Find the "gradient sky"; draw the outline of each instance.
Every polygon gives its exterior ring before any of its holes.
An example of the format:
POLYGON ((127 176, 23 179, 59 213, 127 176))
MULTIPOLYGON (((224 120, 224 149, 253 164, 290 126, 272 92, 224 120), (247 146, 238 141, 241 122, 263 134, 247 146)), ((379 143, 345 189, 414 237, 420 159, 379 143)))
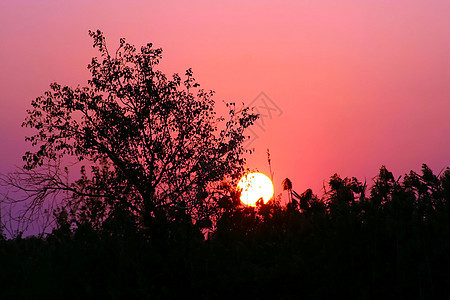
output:
POLYGON ((0 172, 12 171, 15 165, 22 165, 21 157, 28 148, 23 137, 30 132, 20 127, 32 99, 42 94, 53 81, 69 86, 86 85, 89 77, 87 65, 95 54, 88 29, 103 30, 111 48, 116 47, 121 36, 138 47, 149 42, 163 49, 162 71, 184 73, 185 68, 192 67, 195 76, 203 88, 215 90, 219 111, 224 111, 221 100, 250 103, 263 91, 282 111, 253 129, 257 137, 252 144, 256 151, 248 160, 248 166, 268 174, 266 148, 270 149, 277 193, 281 192, 280 183, 286 176, 291 179, 295 190, 299 193, 310 187, 321 196, 322 183, 335 173, 367 180, 370 185, 380 166, 385 165, 398 177, 412 169, 418 171, 425 162, 436 172, 450 165, 450 0, 398 1, 377 0, 369 1, 197 1, 88 1, 0 0, 0 172))

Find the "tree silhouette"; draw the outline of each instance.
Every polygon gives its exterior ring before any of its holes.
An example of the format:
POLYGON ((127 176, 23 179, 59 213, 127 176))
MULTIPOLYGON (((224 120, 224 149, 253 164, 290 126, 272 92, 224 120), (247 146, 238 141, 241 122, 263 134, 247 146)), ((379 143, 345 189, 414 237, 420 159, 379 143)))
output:
MULTIPOLYGON (((162 50, 153 48, 151 43, 138 50, 120 38, 120 47, 111 55, 101 31, 89 32, 102 57, 94 57, 88 68, 92 75, 88 86, 73 88, 52 83, 50 90, 33 101, 23 126, 34 128, 37 133, 25 139, 40 148, 34 152, 27 152, 24 157, 26 170, 37 170, 50 164, 58 175, 60 168, 56 163, 63 157, 69 156, 88 163, 90 170, 82 169, 80 179, 68 185, 55 175, 50 180, 56 182, 55 190, 69 190, 73 195, 65 205, 72 210, 83 211, 74 215, 80 224, 88 220, 95 227, 118 218, 124 218, 155 235, 164 230, 173 222, 183 221, 205 224, 217 206, 223 180, 235 181, 244 168, 243 131, 256 120, 257 115, 251 113, 248 107, 237 109, 234 103, 228 104, 229 118, 216 117, 214 107, 213 92, 200 89, 190 68, 186 72, 184 81, 177 73, 170 80, 156 68, 162 56, 162 50)), ((48 173, 40 173, 41 178, 48 178, 48 173)))

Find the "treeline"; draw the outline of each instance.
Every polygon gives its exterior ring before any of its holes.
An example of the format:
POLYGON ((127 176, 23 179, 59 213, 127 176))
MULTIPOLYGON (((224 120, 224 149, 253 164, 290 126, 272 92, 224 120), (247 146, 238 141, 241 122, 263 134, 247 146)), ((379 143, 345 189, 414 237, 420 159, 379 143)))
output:
POLYGON ((320 198, 308 190, 301 194, 294 192, 291 184, 284 185, 291 197, 287 206, 282 206, 276 201, 260 204, 256 208, 241 206, 237 194, 222 198, 219 204, 221 212, 213 224, 199 226, 187 218, 177 217, 175 222, 164 226, 161 236, 150 238, 132 226, 115 226, 96 228, 89 222, 80 223, 74 227, 69 225, 67 214, 58 212, 58 226, 45 238, 35 237, 0 240, 0 298, 18 297, 23 298, 189 298, 211 299, 218 298, 328 298, 342 296, 365 299, 402 298, 442 299, 450 297, 450 168, 436 175, 424 164, 420 175, 412 171, 401 178, 396 178, 383 166, 370 188, 355 178, 342 178, 336 174, 331 177, 325 195, 320 198), (204 228, 211 226, 207 235, 204 228))

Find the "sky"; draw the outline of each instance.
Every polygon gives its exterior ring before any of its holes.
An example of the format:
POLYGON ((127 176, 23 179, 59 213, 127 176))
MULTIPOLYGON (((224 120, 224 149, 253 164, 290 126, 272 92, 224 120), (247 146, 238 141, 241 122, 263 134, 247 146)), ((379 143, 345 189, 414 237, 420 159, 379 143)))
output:
POLYGON ((106 35, 108 46, 114 50, 122 36, 138 47, 150 43, 164 50, 160 69, 167 73, 184 73, 187 68, 192 68, 195 77, 204 89, 215 91, 218 112, 225 112, 222 101, 251 104, 263 115, 248 133, 253 137, 247 146, 256 150, 248 158, 248 167, 270 175, 266 156, 269 148, 276 193, 281 193, 281 181, 288 176, 298 194, 311 187, 320 197, 330 176, 337 173, 343 177, 354 176, 370 185, 381 166, 385 165, 397 177, 412 170, 419 171, 422 163, 426 163, 437 173, 450 164, 450 2, 446 0, 396 1, 379 0, 263 1, 136 1, 90 1, 0 0, 0 173, 9 172, 22 165, 21 157, 30 147, 23 138, 32 132, 20 126, 33 99, 43 94, 52 81, 71 86, 86 85, 89 78, 87 66, 96 53, 87 31, 99 29, 106 35))

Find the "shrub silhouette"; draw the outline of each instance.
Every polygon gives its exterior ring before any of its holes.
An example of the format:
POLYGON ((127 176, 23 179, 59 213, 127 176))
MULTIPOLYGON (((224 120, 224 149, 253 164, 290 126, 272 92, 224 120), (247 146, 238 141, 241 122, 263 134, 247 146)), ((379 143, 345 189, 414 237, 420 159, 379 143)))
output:
POLYGON ((64 297, 68 293, 75 298, 98 297, 168 298, 189 297, 219 298, 238 297, 320 298, 340 296, 356 298, 447 298, 450 279, 450 225, 449 192, 450 168, 435 176, 425 164, 420 175, 412 171, 400 181, 383 166, 368 192, 364 185, 354 178, 342 178, 335 174, 330 178, 328 191, 321 200, 308 189, 298 197, 307 199, 309 206, 303 209, 298 205, 282 206, 275 200, 255 207, 247 207, 239 203, 239 195, 235 193, 230 197, 223 197, 219 202, 222 212, 212 235, 205 241, 202 236, 192 234, 191 227, 175 226, 170 239, 161 240, 153 239, 149 240, 140 235, 103 235, 101 230, 87 225, 72 229, 63 222, 59 228, 45 238, 7 239, 0 240, 1 297, 13 296, 38 298, 47 296, 64 297))

